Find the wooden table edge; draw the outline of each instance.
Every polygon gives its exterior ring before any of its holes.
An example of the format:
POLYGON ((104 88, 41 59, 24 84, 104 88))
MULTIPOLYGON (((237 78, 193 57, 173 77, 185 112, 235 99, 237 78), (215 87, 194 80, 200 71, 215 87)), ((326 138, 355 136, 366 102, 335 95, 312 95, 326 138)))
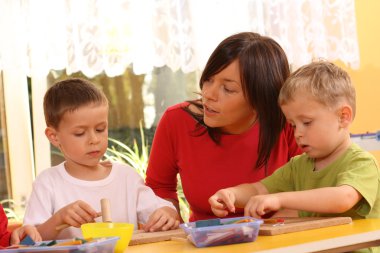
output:
POLYGON ((364 248, 380 246, 380 235, 379 231, 371 231, 369 232, 352 235, 338 237, 306 243, 285 247, 260 251, 255 251, 255 253, 290 253, 288 252, 297 253, 305 253, 314 252, 323 253, 327 252, 331 253, 346 252, 364 248))

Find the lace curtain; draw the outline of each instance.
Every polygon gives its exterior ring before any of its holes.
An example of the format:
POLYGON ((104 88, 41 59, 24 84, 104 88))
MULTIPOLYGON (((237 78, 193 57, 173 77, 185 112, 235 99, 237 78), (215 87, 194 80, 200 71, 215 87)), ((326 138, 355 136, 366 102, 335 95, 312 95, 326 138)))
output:
POLYGON ((131 63, 136 74, 147 73, 155 67, 168 66, 174 71, 181 69, 184 73, 196 70, 202 70, 211 52, 222 39, 234 33, 244 31, 252 31, 272 37, 282 45, 294 67, 310 62, 314 58, 323 58, 331 60, 340 60, 353 68, 359 68, 359 54, 356 27, 354 0, 206 0, 79 0, 19 0, 1 0, 0 5, 0 69, 9 66, 17 66, 19 71, 28 74, 47 75, 51 69, 60 70, 65 68, 68 74, 81 71, 88 77, 92 77, 104 71, 109 76, 121 75, 131 63))

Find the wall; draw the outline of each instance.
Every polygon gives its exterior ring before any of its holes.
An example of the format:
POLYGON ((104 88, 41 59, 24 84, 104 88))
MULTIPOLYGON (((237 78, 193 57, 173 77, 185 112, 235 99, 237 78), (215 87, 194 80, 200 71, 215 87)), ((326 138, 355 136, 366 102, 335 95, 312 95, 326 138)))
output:
MULTIPOLYGON (((357 70, 352 70, 343 64, 337 63, 349 73, 355 85, 357 93, 357 112, 355 120, 351 128, 351 133, 357 134, 360 133, 380 131, 380 46, 380 33, 378 32, 380 20, 379 9, 380 11, 380 1, 376 0, 370 0, 364 1, 360 0, 356 0, 356 16, 360 53, 360 68, 357 70)), ((380 162, 380 150, 376 151, 371 151, 377 158, 380 162)))

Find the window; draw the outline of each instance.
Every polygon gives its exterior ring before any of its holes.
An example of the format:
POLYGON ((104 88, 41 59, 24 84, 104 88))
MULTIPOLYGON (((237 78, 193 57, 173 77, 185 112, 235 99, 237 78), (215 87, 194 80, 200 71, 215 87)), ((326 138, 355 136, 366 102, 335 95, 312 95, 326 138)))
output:
POLYGON ((2 79, 2 74, 0 71, 0 183, 0 200, 7 199, 11 196, 10 174, 8 160, 7 137, 5 121, 4 100, 3 84, 2 79))
MULTIPOLYGON (((141 122, 144 129, 145 137, 149 147, 151 144, 156 126, 167 107, 187 100, 197 98, 198 84, 198 72, 193 72, 185 74, 181 70, 174 72, 167 67, 162 67, 156 68, 151 72, 143 75, 135 75, 131 68, 127 68, 123 75, 110 78, 104 74, 98 75, 93 78, 88 78, 79 72, 69 76, 72 77, 82 77, 90 80, 103 90, 110 102, 109 119, 109 137, 120 141, 132 148, 134 138, 140 145, 140 131, 139 127, 141 122)), ((48 88, 57 81, 62 80, 68 77, 64 71, 51 71, 48 77, 48 88)), ((56 165, 63 161, 63 157, 55 147, 51 147, 51 164, 56 165)))

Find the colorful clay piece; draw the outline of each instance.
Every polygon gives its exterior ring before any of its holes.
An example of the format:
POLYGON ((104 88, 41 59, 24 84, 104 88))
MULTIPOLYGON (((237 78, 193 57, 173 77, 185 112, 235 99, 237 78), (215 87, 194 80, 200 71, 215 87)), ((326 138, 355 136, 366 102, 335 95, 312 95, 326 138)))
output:
POLYGON ((252 217, 246 217, 227 218, 221 219, 217 219, 217 221, 204 220, 197 226, 196 222, 192 222, 181 224, 180 227, 183 228, 188 236, 188 239, 197 247, 204 247, 222 245, 240 243, 248 242, 252 242, 256 240, 260 225, 264 222, 260 219, 255 219, 252 217))
POLYGON ((281 225, 285 223, 285 220, 281 218, 273 218, 269 219, 266 219, 264 220, 264 224, 278 225, 282 224, 281 225))
POLYGON ((54 240, 52 241, 51 241, 47 243, 42 243, 39 245, 37 245, 41 247, 42 246, 52 246, 56 244, 57 242, 58 241, 54 240))
POLYGON ((219 218, 215 219, 201 220, 195 222, 196 228, 204 227, 215 226, 222 225, 219 218))
POLYGON ((5 249, 9 251, 6 252, 22 253, 37 252, 90 252, 113 252, 115 247, 116 242, 120 237, 105 237, 103 238, 84 238, 77 238, 66 240, 57 240, 49 241, 37 242, 33 245, 14 245, 6 247, 0 247, 0 252, 5 249))
POLYGON ((244 219, 234 220, 227 222, 222 223, 222 225, 235 224, 250 222, 253 222, 254 220, 255 219, 250 219, 246 218, 244 219))
POLYGON ((52 247, 61 246, 66 246, 79 245, 83 244, 81 240, 71 240, 73 241, 69 241, 57 243, 51 246, 54 246, 52 247))
POLYGON ((255 220, 251 219, 241 219, 243 220, 238 220, 233 223, 236 224, 249 222, 253 222, 255 220))
POLYGON ((35 245, 35 241, 34 243, 33 239, 29 238, 31 237, 27 235, 20 243, 20 245, 32 246, 35 245))
MULTIPOLYGON (((232 224, 236 224, 249 222, 253 222, 255 220, 253 219, 246 218, 244 219, 234 220, 227 222, 223 222, 222 224, 219 218, 216 219, 200 220, 195 222, 195 224, 196 228, 214 226, 225 225, 232 224)), ((277 222, 277 219, 276 220, 277 222)))

